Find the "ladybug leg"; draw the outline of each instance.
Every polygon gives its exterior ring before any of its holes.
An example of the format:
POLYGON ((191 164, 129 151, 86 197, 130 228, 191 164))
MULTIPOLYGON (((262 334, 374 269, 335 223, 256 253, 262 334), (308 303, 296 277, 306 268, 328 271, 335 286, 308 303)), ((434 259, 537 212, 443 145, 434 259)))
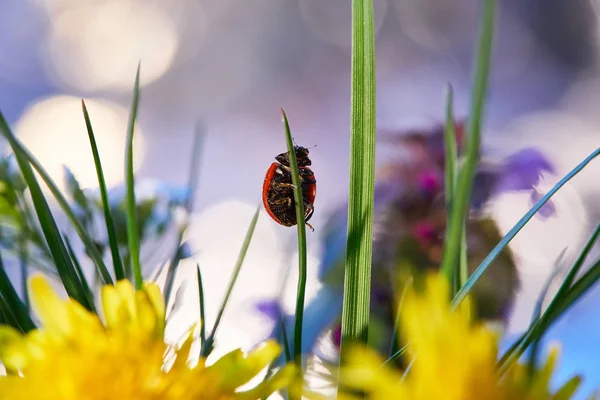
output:
POLYGON ((274 182, 272 185, 273 189, 279 192, 284 191, 290 189, 294 189, 295 187, 294 185, 290 183, 280 182, 274 182))
POLYGON ((291 197, 280 197, 282 198, 274 199, 270 199, 269 202, 273 205, 286 205, 289 207, 291 207, 293 203, 291 202, 293 201, 291 197))
POLYGON ((314 228, 307 222, 312 216, 314 212, 314 205, 305 199, 304 198, 305 218, 305 223, 314 233, 314 228))
POLYGON ((316 183, 316 180, 314 178, 314 173, 313 175, 312 171, 308 171, 305 169, 301 169, 300 172, 300 180, 304 183, 308 184, 312 184, 316 183))

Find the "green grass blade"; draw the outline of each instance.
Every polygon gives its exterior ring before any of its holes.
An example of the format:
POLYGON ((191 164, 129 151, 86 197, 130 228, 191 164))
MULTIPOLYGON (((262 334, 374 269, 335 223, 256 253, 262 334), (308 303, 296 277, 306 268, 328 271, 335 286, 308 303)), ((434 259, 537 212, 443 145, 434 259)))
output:
MULTIPOLYGON (((452 202, 456 188, 456 174, 458 155, 453 108, 453 87, 449 85, 447 90, 446 107, 446 117, 444 134, 445 154, 445 186, 446 206, 448 215, 450 215, 452 208, 452 202)), ((459 260, 459 271, 457 276, 453 268, 444 272, 453 284, 453 293, 456 293, 461 286, 465 283, 468 277, 467 262, 466 235, 466 224, 463 222, 461 237, 459 260)), ((449 241, 450 230, 446 230, 446 241, 449 241)), ((452 267, 452 264, 447 265, 452 267)))
POLYGON ((21 273, 22 285, 23 297, 23 301, 27 311, 29 314, 30 308, 30 303, 28 290, 29 272, 28 259, 28 255, 26 239, 21 234, 18 241, 19 251, 19 265, 21 273))
POLYGON ((528 329, 504 354, 499 361, 500 371, 504 372, 521 356, 528 346, 544 334, 545 330, 582 296, 600 279, 600 261, 598 261, 573 285, 571 285, 573 279, 577 273, 598 237, 600 229, 600 224, 596 228, 576 261, 543 315, 530 325, 528 329))
POLYGON ((297 289, 293 346, 293 355, 299 374, 302 374, 302 362, 301 358, 302 342, 302 332, 306 285, 307 273, 307 255, 306 236, 305 215, 304 202, 302 194, 302 189, 293 140, 285 111, 282 109, 281 111, 285 129, 286 142, 288 150, 291 171, 294 188, 295 209, 297 221, 299 264, 299 276, 297 289))
POLYGON ((395 361, 396 359, 400 357, 405 353, 409 346, 409 344, 405 345, 399 349, 386 360, 382 365, 383 366, 389 363, 391 363, 395 361))
POLYGON ((446 115, 444 135, 445 157, 445 196, 448 214, 451 212, 452 206, 452 201, 454 196, 456 181, 456 174, 458 154, 456 138, 454 117, 453 108, 453 90, 452 86, 448 85, 446 100, 446 115))
MULTIPOLYGON (((9 142, 18 160, 22 159, 22 161, 32 166, 38 173, 54 197, 85 246, 88 253, 94 262, 105 284, 112 284, 113 282, 100 253, 85 229, 75 214, 69 203, 56 184, 41 164, 24 146, 9 129, 1 129, 3 135, 9 142)), ((38 213, 39 218, 38 207, 35 208, 38 213)), ((27 181, 28 185, 31 182, 27 181)), ((64 253, 66 256, 66 249, 64 253)))
POLYGON ((5 324, 10 326, 17 330, 21 331, 21 332, 25 333, 13 311, 9 305, 4 299, 0 292, 0 324, 5 324))
POLYGON ((488 268, 509 243, 523 227, 537 212, 557 191, 576 175, 595 158, 600 154, 600 148, 598 148, 566 175, 545 195, 525 214, 509 232, 505 235, 491 252, 486 257, 455 296, 452 302, 452 306, 455 307, 464 299, 488 268))
POLYGON ((14 327, 24 332, 28 332, 36 328, 36 327, 29 315, 28 309, 19 297, 10 280, 5 270, 1 254, 0 257, 0 297, 6 306, 3 309, 3 314, 16 325, 19 325, 14 327))
POLYGON ((200 327, 200 332, 201 346, 203 347, 206 341, 206 328, 205 307, 204 290, 203 286, 201 270, 199 265, 197 264, 196 268, 197 276, 197 280, 199 299, 200 327))
MULTIPOLYGON (((463 224, 461 236, 461 244, 459 258, 459 267, 458 284, 459 284, 457 289, 463 286, 466 282, 468 278, 468 260, 467 256, 466 221, 463 221, 463 224)), ((453 292, 456 293, 456 291, 453 292)))
POLYGON ((22 147, 10 129, 2 113, 0 111, 0 132, 9 142, 12 148, 24 179, 27 184, 42 231, 58 273, 65 289, 69 296, 79 302, 90 311, 92 306, 87 302, 84 290, 79 280, 73 264, 68 254, 60 232, 38 182, 35 176, 26 153, 24 153, 22 147))
POLYGON ((92 310, 96 313, 94 300, 93 293, 88 284, 82 268, 76 255, 73 249, 69 239, 65 236, 65 242, 69 254, 75 267, 75 269, 83 287, 89 304, 92 306, 92 310))
POLYGON ((230 297, 242 266, 248 249, 251 242, 258 219, 259 216, 260 206, 258 206, 251 221, 248 229, 241 249, 231 277, 228 285, 214 324, 209 335, 206 340, 202 345, 201 356, 206 357, 212 352, 215 336, 230 297))
MULTIPOLYGON (((200 171, 201 156, 205 135, 205 130, 204 126, 199 124, 196 129, 189 172, 188 183, 188 196, 185 203, 185 209, 188 217, 192 213, 196 190, 197 190, 198 179, 200 171)), ((186 227, 179 230, 177 242, 178 246, 168 266, 164 292, 165 302, 167 305, 170 299, 174 282, 175 281, 176 269, 181 260, 181 246, 186 227)))
POLYGON ((576 261, 573 267, 569 272, 565 278, 564 282, 561 286, 555 297, 559 299, 565 294, 572 285, 577 275, 590 252, 593 246, 596 242, 600 233, 600 224, 598 224, 594 230, 576 261))
POLYGON ((461 245, 465 221, 467 216, 475 172, 478 162, 481 137, 481 123, 487 90, 491 58, 492 43, 494 26, 495 0, 485 0, 480 29, 474 80, 471 97, 471 106, 468 124, 466 147, 466 158, 458 174, 456 187, 452 199, 452 208, 449 218, 441 270, 451 279, 460 262, 461 245))
POLYGON ((138 230, 136 210, 134 173, 133 160, 133 143, 135 124, 137 116, 139 101, 140 70, 141 64, 138 64, 133 92, 133 96, 127 131, 126 153, 125 166, 126 187, 127 191, 126 199, 127 209, 127 233, 130 256, 130 263, 133 275, 134 282, 136 289, 141 289, 143 282, 140 260, 140 244, 138 234, 138 230))
POLYGON ((107 187, 95 138, 90 118, 84 100, 82 100, 81 104, 93 156, 98 179, 99 186, 102 202, 110 248, 113 262, 113 266, 116 280, 120 280, 125 279, 125 273, 122 261, 119 252, 116 233, 109 203, 107 187))
POLYGON ((375 47, 373 21, 373 0, 352 0, 352 69, 350 167, 350 181, 348 211, 348 232, 342 318, 342 335, 341 350, 343 358, 345 344, 351 345, 355 342, 367 343, 370 306, 370 298, 374 201, 376 122, 375 47))
POLYGON ((391 337, 392 341, 390 345, 390 358, 399 350, 398 345, 399 347, 399 339, 398 330, 399 328, 403 302, 405 298, 405 294, 407 293, 407 290, 411 289, 413 284, 413 278, 409 277, 406 282, 403 289, 402 294, 398 303, 394 324, 394 328, 391 337))
MULTIPOLYGON (((543 310, 543 303, 554 280, 560 272, 560 264, 568 248, 564 248, 560 253, 555 264, 554 269, 544 284, 537 300, 533 311, 531 325, 541 318, 543 310)), ((534 339, 531 350, 528 365, 528 369, 531 376, 535 371, 535 369, 539 352, 539 346, 542 335, 541 335, 534 339)))

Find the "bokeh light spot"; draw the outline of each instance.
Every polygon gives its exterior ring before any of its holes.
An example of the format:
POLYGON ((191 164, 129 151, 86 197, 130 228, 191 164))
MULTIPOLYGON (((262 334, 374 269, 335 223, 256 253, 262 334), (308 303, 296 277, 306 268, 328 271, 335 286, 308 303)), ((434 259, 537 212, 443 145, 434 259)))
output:
MULTIPOLYGON (((44 99, 26 109, 14 128, 18 137, 40 162, 55 181, 64 187, 63 164, 71 169, 82 187, 98 187, 98 182, 88 136, 81 108, 81 99, 69 96, 57 96, 44 99)), ((106 100, 85 100, 94 130, 107 185, 122 183, 124 176, 124 159, 128 112, 125 108, 106 100)), ((143 160, 144 144, 141 130, 137 127, 134 138, 134 168, 140 166, 143 160)))

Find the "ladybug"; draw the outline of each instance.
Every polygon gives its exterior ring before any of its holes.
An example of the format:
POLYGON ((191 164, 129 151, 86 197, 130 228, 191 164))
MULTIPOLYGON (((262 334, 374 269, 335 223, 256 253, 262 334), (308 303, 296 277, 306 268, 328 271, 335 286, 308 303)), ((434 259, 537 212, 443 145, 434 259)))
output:
MULTIPOLYGON (((290 166, 289 154, 286 152, 275 157, 277 162, 272 163, 265 176, 262 193, 263 204, 268 214, 278 223, 284 226, 290 227, 297 224, 295 204, 292 179, 292 172, 290 166)), ((314 231, 314 228, 308 223, 314 212, 314 208, 313 204, 316 196, 316 181, 313 171, 309 168, 311 161, 308 156, 310 151, 306 148, 298 145, 294 147, 297 160, 305 212, 305 221, 307 226, 314 231)))

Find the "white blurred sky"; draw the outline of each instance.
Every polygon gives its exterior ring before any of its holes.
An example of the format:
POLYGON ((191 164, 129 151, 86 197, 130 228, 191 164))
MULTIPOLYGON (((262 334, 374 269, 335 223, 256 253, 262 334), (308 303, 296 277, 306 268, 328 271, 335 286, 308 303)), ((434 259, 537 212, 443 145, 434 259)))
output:
MULTIPOLYGON (((121 183, 125 129, 135 67, 142 60, 142 93, 136 159, 139 176, 185 184, 194 126, 201 119, 208 129, 191 240, 198 253, 197 258, 209 284, 209 321, 219 301, 255 206, 259 204, 263 175, 275 156, 286 148, 278 108, 286 108, 297 143, 318 146, 311 153, 318 184, 314 234, 308 232, 311 249, 311 290, 315 290, 319 250, 318 239, 326 213, 344 199, 348 183, 348 143, 350 79, 350 2, 346 0, 257 0, 250 3, 202 0, 0 0, 0 106, 19 136, 54 174, 60 174, 60 163, 67 163, 86 186, 94 184, 95 175, 77 99, 86 98, 110 183, 121 183)), ((561 176, 599 145, 600 119, 596 110, 600 85, 596 0, 552 1, 510 1, 500 3, 488 108, 486 112, 486 145, 501 155, 528 144, 543 148, 555 163, 561 176)), ((478 0, 449 3, 443 0, 376 0, 378 103, 378 127, 389 130, 438 122, 443 114, 444 90, 448 81, 454 85, 457 115, 464 116, 467 110, 478 0)), ((528 321, 532 305, 558 253, 568 245, 567 259, 571 259, 600 216, 598 179, 600 160, 579 176, 556 198, 559 216, 545 223, 534 222, 514 241, 524 283, 510 329, 517 331, 528 321)), ((258 317, 249 310, 249 302, 275 294, 286 261, 284 255, 292 231, 276 225, 263 213, 234 298, 221 330, 223 351, 235 345, 248 346, 265 332, 253 331, 258 317)), ((596 307, 600 294, 591 294, 550 336, 564 340, 565 372, 587 369, 589 382, 600 386, 600 373, 584 355, 600 348, 591 338, 600 336, 596 307)), ((507 196, 493 208, 502 228, 508 230, 527 207, 527 198, 507 196)), ((186 306, 179 317, 182 324, 196 314, 193 265, 180 278, 188 284, 186 306)), ((382 162, 395 154, 380 146, 377 159, 382 162)), ((549 177, 545 186, 557 181, 549 177)))

